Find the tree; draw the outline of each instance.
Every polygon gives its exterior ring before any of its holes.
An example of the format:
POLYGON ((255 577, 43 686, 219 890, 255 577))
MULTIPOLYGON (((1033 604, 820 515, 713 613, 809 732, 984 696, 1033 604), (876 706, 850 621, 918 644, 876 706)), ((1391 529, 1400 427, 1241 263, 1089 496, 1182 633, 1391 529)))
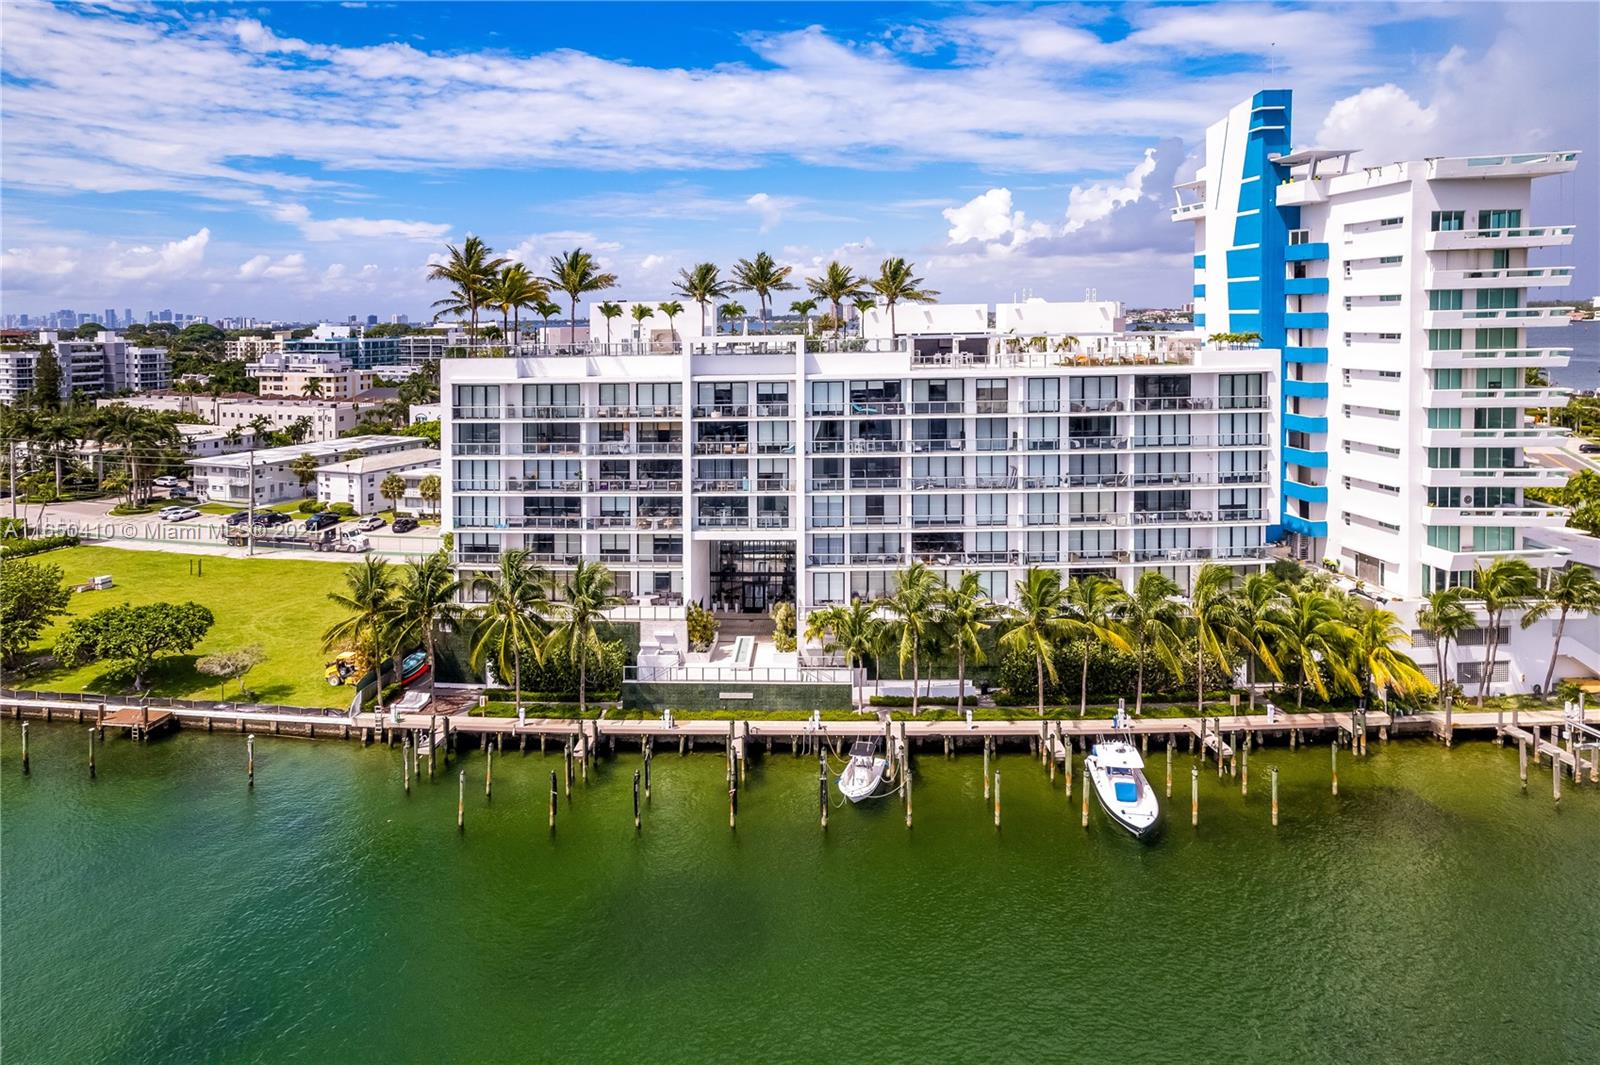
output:
POLYGON ((1413 660, 1406 654, 1395 649, 1396 644, 1410 645, 1413 641, 1392 611, 1374 607, 1359 607, 1352 624, 1349 648, 1351 663, 1362 692, 1371 697, 1387 699, 1387 691, 1392 690, 1403 696, 1425 694, 1432 686, 1413 660))
POLYGON ((736 284, 720 277, 718 266, 709 262, 703 262, 691 267, 681 269, 678 278, 672 285, 676 293, 697 303, 700 307, 702 336, 707 334, 706 312, 711 302, 724 298, 734 291, 736 284))
POLYGON ((1538 592, 1538 578, 1533 568, 1519 558, 1497 558, 1487 567, 1475 567, 1472 589, 1467 597, 1481 602, 1488 616, 1487 651, 1477 695, 1477 705, 1481 708, 1488 691, 1499 646, 1499 627, 1506 611, 1525 607, 1538 592))
POLYGON ((1440 713, 1445 712, 1445 700, 1447 688, 1447 662, 1450 644, 1463 631, 1475 627, 1476 621, 1471 610, 1464 603, 1468 590, 1461 586, 1452 586, 1427 594, 1425 604, 1418 610, 1416 618, 1418 628, 1433 641, 1439 683, 1437 688, 1440 713))
POLYGON ((34 367, 33 385, 29 397, 31 404, 37 407, 49 410, 53 410, 60 406, 62 381, 60 367, 52 346, 44 345, 40 347, 34 367))
POLYGON ((1065 588, 1065 597, 1071 629, 1082 641, 1080 685, 1080 718, 1086 713, 1088 670, 1091 644, 1097 641, 1122 651, 1131 650, 1115 624, 1113 614, 1125 594, 1119 582, 1111 578, 1097 575, 1088 575, 1081 578, 1070 579, 1065 588))
POLYGON ((1070 632, 1065 591, 1059 571, 1031 566, 1015 586, 1015 601, 1012 605, 1008 631, 1000 637, 1000 643, 1005 649, 1031 654, 1035 661, 1038 710, 1041 719, 1044 715, 1045 679, 1047 675, 1052 683, 1058 682, 1055 660, 1056 645, 1070 632))
POLYGON ((303 493, 316 479, 319 466, 316 455, 305 454, 297 457, 290 463, 290 472, 294 474, 303 493))
POLYGON ((447 244, 445 262, 429 265, 428 280, 443 280, 452 286, 449 295, 433 303, 443 313, 466 314, 469 318, 469 335, 476 339, 480 309, 488 304, 491 289, 500 269, 508 263, 507 258, 493 257, 493 250, 480 238, 469 235, 460 247, 447 244))
POLYGON ((55 618, 64 614, 72 593, 63 586, 63 573, 58 566, 17 559, 0 564, 0 662, 14 667, 20 657, 55 618))
POLYGON ((821 275, 806 280, 807 289, 816 296, 827 300, 832 306, 835 323, 843 322, 843 302, 862 292, 865 287, 865 280, 859 277, 848 267, 835 260, 829 263, 821 275))
POLYGON ((941 582, 934 572, 920 562, 914 562, 909 566, 896 572, 892 592, 881 604, 894 619, 893 625, 901 674, 909 660, 912 668, 912 714, 919 714, 920 682, 920 660, 923 647, 937 626, 937 593, 941 582))
POLYGON ((763 324, 763 331, 769 331, 769 314, 770 300, 773 293, 794 290, 797 286, 789 280, 793 266, 779 266, 768 252, 761 251, 752 259, 738 259, 731 273, 738 290, 756 292, 758 299, 759 311, 763 324))
POLYGON ((1234 579, 1233 571, 1225 565, 1213 562, 1204 564, 1195 572, 1185 611, 1185 622, 1196 647, 1196 715, 1204 717, 1205 663, 1209 655, 1225 670, 1230 668, 1226 648, 1233 638, 1231 626, 1231 608, 1228 593, 1234 579))
POLYGON ((120 662, 118 669, 132 673, 134 689, 143 691, 147 674, 160 654, 188 652, 204 637, 214 623, 214 615, 205 607, 190 601, 182 604, 156 603, 135 607, 127 605, 109 608, 71 621, 56 642, 54 650, 58 661, 69 668, 95 661, 120 662))
POLYGON ((502 334, 508 338, 514 336, 520 344, 520 309, 533 307, 547 300, 549 295, 548 289, 531 275, 527 268, 521 263, 514 262, 506 265, 496 276, 490 286, 488 303, 502 312, 502 334))
POLYGON ((61 414, 44 420, 35 441, 47 448, 52 459, 54 475, 54 496, 58 501, 62 495, 63 463, 66 452, 76 448, 82 435, 77 421, 69 414, 61 414))
POLYGON ((547 301, 537 301, 533 306, 534 312, 539 315, 545 324, 543 342, 546 349, 550 346, 548 334, 550 330, 549 321, 552 317, 560 313, 561 309, 558 304, 547 301))
POLYGON ((614 287, 618 281, 615 274, 600 271, 596 260, 580 248, 550 257, 549 264, 550 274, 537 279, 550 289, 567 294, 570 300, 571 312, 569 344, 575 345, 576 314, 576 303, 583 294, 614 287))
POLYGON ((1560 648, 1569 612, 1588 613, 1593 618, 1600 615, 1600 579, 1596 578, 1594 571, 1579 563, 1569 563, 1566 567, 1552 574, 1546 587, 1521 619, 1521 627, 1525 629, 1555 611, 1557 615, 1552 648, 1542 691, 1546 698, 1550 697, 1560 648))
POLYGON ((631 315, 636 324, 636 329, 642 350, 646 350, 649 339, 644 328, 644 323, 653 318, 656 308, 648 304, 637 303, 632 306, 631 315))
POLYGON ((402 647, 419 637, 423 643, 429 660, 436 670, 435 635, 439 623, 459 623, 465 617, 465 608, 457 602, 461 585, 451 570, 449 556, 442 550, 417 561, 407 562, 401 570, 395 593, 397 632, 396 647, 402 647))
POLYGON ((1340 602, 1313 583, 1308 581, 1288 589, 1283 599, 1275 605, 1271 622, 1278 650, 1277 657, 1287 676, 1292 675, 1296 690, 1296 709, 1303 709, 1305 688, 1309 686, 1320 699, 1328 701, 1334 688, 1341 687, 1359 691, 1359 683, 1345 664, 1347 650, 1355 633, 1344 620, 1340 602), (1332 689, 1323 676, 1324 665, 1333 683, 1332 689))
POLYGON ((719 310, 719 317, 731 326, 747 318, 747 309, 735 300, 724 304, 719 310))
POLYGON ((869 295, 861 295, 856 297, 851 301, 858 314, 858 332, 864 335, 865 325, 865 314, 877 306, 877 298, 869 295))
POLYGON ((957 584, 942 583, 936 594, 937 616, 941 632, 949 641, 956 658, 958 690, 957 695, 957 713, 963 715, 965 707, 966 670, 968 663, 982 665, 986 659, 980 638, 1002 613, 1000 607, 991 601, 984 591, 978 573, 968 571, 963 573, 957 584))
POLYGON ((432 513, 436 516, 440 513, 438 508, 442 497, 442 482, 440 476, 435 474, 427 474, 419 480, 418 495, 432 509, 432 513))
POLYGON ((924 280, 913 273, 913 266, 900 256, 884 259, 880 266, 880 275, 870 283, 870 287, 887 305, 889 311, 892 339, 896 334, 895 309, 897 302, 935 303, 939 294, 936 290, 923 288, 924 280))
POLYGON ((610 301, 605 301, 598 306, 598 310, 605 320, 606 326, 606 345, 608 352, 612 342, 612 321, 623 314, 623 308, 617 303, 610 301))
POLYGON ((391 472, 382 479, 379 486, 379 492, 382 497, 389 501, 392 515, 397 515, 399 511, 399 503, 405 492, 405 480, 397 473, 391 472))
POLYGON ((258 644, 201 657, 194 666, 198 672, 220 678, 219 693, 222 698, 226 698, 226 682, 230 679, 237 679, 240 697, 244 695, 243 677, 252 669, 266 660, 265 649, 258 644))
POLYGON ((809 315, 816 310, 817 302, 811 299, 803 299, 791 303, 790 308, 791 312, 802 316, 802 336, 809 336, 809 315))
POLYGON ((347 567, 344 573, 345 590, 328 593, 328 599, 349 612, 349 616, 331 625, 323 634, 323 650, 341 647, 364 653, 374 662, 376 673, 376 706, 379 714, 383 713, 383 662, 392 653, 398 611, 395 593, 395 577, 388 561, 368 556, 360 563, 347 567))
POLYGON ((659 304, 659 311, 667 317, 673 341, 678 341, 674 323, 675 317, 683 313, 684 309, 682 303, 677 301, 669 301, 659 304))
POLYGON ((1248 575, 1233 595, 1230 607, 1232 623, 1229 629, 1230 642, 1244 654, 1250 712, 1254 712, 1256 701, 1256 672, 1258 665, 1265 668, 1271 677, 1281 682, 1283 674, 1273 650, 1273 611, 1282 596, 1277 579, 1268 573, 1257 572, 1248 575))
POLYGON ((1151 654, 1177 678, 1182 672, 1178 651, 1182 642, 1179 632, 1180 616, 1176 597, 1180 591, 1175 582, 1157 570, 1145 570, 1139 577, 1131 594, 1118 601, 1113 612, 1119 631, 1130 646, 1136 662, 1135 715, 1141 714, 1146 661, 1151 654))
POLYGON ((538 661, 543 655, 543 637, 548 628, 543 614, 548 602, 544 589, 548 579, 543 571, 531 563, 528 549, 517 548, 502 553, 500 570, 496 573, 476 575, 473 586, 487 596, 475 612, 476 627, 471 650, 472 662, 480 668, 491 655, 502 676, 508 671, 512 674, 515 706, 520 712, 522 697, 522 649, 527 646, 538 661))
POLYGON ((608 625, 605 612, 621 605, 626 601, 614 592, 614 576, 603 563, 580 561, 571 575, 562 597, 553 603, 553 626, 545 640, 545 657, 564 658, 577 668, 578 675, 579 717, 586 716, 586 689, 589 663, 597 660, 605 653, 599 631, 608 625))
POLYGON ((302 392, 303 396, 310 398, 320 398, 323 394, 323 378, 314 376, 309 378, 303 388, 302 392))
MULTIPOLYGON (((882 644, 884 625, 876 604, 857 597, 847 606, 836 605, 812 612, 807 618, 806 640, 820 642, 825 653, 838 653, 844 656, 846 667, 852 670, 852 690, 855 695, 855 669, 864 666, 865 658, 877 655, 882 644)), ((854 701, 858 707, 863 700, 858 696, 854 701)))

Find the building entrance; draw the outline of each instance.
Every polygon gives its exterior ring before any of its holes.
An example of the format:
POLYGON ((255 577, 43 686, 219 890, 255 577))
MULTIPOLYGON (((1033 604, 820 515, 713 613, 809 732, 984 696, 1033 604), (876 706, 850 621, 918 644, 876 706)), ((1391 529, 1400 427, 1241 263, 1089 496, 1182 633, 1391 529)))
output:
POLYGON ((764 614, 777 602, 795 600, 796 570, 795 545, 791 542, 747 541, 716 541, 710 576, 711 605, 713 610, 735 613, 764 614))

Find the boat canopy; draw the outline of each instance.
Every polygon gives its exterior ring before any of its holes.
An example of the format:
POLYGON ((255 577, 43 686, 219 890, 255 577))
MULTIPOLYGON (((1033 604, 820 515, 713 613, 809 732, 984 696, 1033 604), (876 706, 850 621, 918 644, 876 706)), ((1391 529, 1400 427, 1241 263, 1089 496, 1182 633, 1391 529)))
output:
POLYGON ((870 741, 856 741, 852 745, 850 754, 852 758, 873 758, 875 751, 875 744, 870 741))
POLYGON ((1108 768, 1143 769, 1144 763, 1136 748, 1131 744, 1120 741, 1095 744, 1093 754, 1102 766, 1108 768))

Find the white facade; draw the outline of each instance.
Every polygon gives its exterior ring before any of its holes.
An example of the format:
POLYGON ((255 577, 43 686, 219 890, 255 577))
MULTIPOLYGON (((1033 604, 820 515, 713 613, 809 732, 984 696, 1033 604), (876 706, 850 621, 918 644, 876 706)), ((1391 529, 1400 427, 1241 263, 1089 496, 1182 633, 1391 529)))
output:
POLYGON ((202 394, 157 393, 99 401, 100 406, 119 403, 150 410, 171 411, 195 415, 225 430, 248 430, 261 418, 265 428, 273 430, 286 429, 303 422, 306 428, 306 442, 333 441, 359 423, 363 411, 376 404, 332 399, 259 397, 243 394, 214 397, 202 394))
POLYGON ((455 534, 456 560, 468 572, 494 568, 505 549, 524 547, 557 572, 583 558, 607 561, 625 592, 681 615, 684 598, 735 612, 763 612, 780 599, 794 599, 800 611, 885 593, 896 570, 918 559, 951 576, 975 569, 993 598, 1004 601, 1029 565, 1108 573, 1129 583, 1146 567, 1162 567, 1185 587, 1193 569, 1211 558, 1259 568, 1276 484, 1276 351, 1205 348, 1192 339, 1103 338, 1095 349, 1061 337, 1020 338, 988 335, 922 336, 891 342, 810 343, 797 335, 690 342, 683 353, 450 359, 443 366, 446 527, 455 534))
POLYGON ((125 392, 142 392, 167 388, 170 379, 167 349, 132 345, 112 331, 101 331, 94 340, 61 339, 55 332, 40 332, 38 343, 0 352, 0 402, 15 403, 33 387, 40 346, 49 346, 60 371, 60 398, 64 400, 77 393, 93 398, 125 392))
MULTIPOLYGON (((325 504, 343 502, 351 504, 358 514, 370 514, 386 509, 390 502, 380 492, 381 483, 391 474, 403 474, 407 471, 429 470, 437 474, 440 468, 440 451, 428 448, 416 448, 390 453, 377 453, 326 465, 317 471, 316 498, 325 504)), ((404 495, 401 500, 401 510, 407 509, 404 495)))
POLYGON ((348 437, 332 442, 296 445, 227 455, 189 459, 195 495, 205 501, 248 506, 254 485, 254 503, 259 506, 301 498, 309 492, 292 468, 295 461, 305 455, 313 456, 320 467, 346 461, 348 456, 367 456, 415 449, 417 440, 407 437, 374 435, 348 437))
POLYGON ((292 331, 276 331, 269 337, 247 336, 229 339, 225 343, 225 353, 229 359, 245 361, 254 360, 270 354, 282 354, 286 340, 292 335, 292 331))

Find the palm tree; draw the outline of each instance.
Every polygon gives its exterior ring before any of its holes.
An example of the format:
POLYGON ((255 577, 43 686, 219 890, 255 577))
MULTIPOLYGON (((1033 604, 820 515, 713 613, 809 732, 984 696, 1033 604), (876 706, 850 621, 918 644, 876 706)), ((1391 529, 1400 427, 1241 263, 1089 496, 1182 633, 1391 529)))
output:
POLYGON ((940 582, 937 576, 921 562, 914 562, 896 573, 893 592, 881 603, 894 618, 894 632, 897 639, 899 664, 903 674, 907 660, 911 663, 913 675, 912 712, 914 716, 919 713, 920 684, 920 657, 925 643, 936 626, 936 596, 940 582))
POLYGON ((324 389, 322 377, 314 376, 309 378, 303 388, 302 393, 305 397, 317 398, 322 397, 324 389))
POLYGON ((1438 679, 1438 705, 1441 713, 1445 712, 1445 699, 1448 686, 1446 669, 1450 643, 1463 631, 1475 627, 1476 621, 1471 610, 1464 603, 1468 590, 1462 586, 1453 586, 1432 592, 1425 597, 1425 605, 1418 609, 1416 620, 1419 629, 1433 641, 1438 679))
MULTIPOLYGON (((857 597, 847 606, 837 604, 808 614, 805 635, 806 640, 820 643, 824 652, 843 654, 847 668, 852 670, 852 688, 855 695, 856 668, 862 666, 867 657, 877 655, 882 645, 885 625, 878 612, 878 604, 857 597)), ((865 699, 858 697, 854 701, 858 707, 865 699)))
POLYGON ((1386 700, 1388 691, 1392 689, 1403 697, 1427 692, 1432 686, 1410 656, 1394 648, 1398 644, 1410 645, 1413 639, 1400 624, 1395 612, 1375 607, 1358 607, 1356 616, 1350 624, 1352 630, 1349 648, 1351 663, 1362 692, 1368 696, 1386 700))
POLYGON ((1197 716, 1204 716, 1205 664, 1208 655, 1215 659, 1225 671, 1229 668, 1226 646, 1232 641, 1231 608, 1228 592, 1234 580, 1234 572, 1222 563, 1204 563, 1195 573, 1185 609, 1185 621, 1196 648, 1197 716))
POLYGON ((1273 651, 1273 642, 1276 632, 1273 626, 1273 611, 1282 594, 1277 580, 1270 573, 1258 572, 1248 575, 1232 597, 1230 635, 1232 644, 1245 654, 1246 679, 1250 712, 1254 712, 1256 701, 1257 666, 1264 667, 1272 678, 1281 682, 1283 678, 1282 670, 1273 651))
POLYGON ((632 306, 631 315, 636 323, 636 328, 639 334, 640 350, 648 350, 648 338, 645 334, 644 323, 654 316, 656 308, 648 304, 637 303, 632 306))
POLYGON ((470 320, 470 335, 476 337, 480 309, 488 303, 490 291, 498 272, 509 261, 500 257, 491 258, 493 250, 477 236, 468 236, 460 247, 448 244, 445 262, 430 265, 427 279, 447 281, 452 287, 448 295, 433 304, 443 312, 466 313, 470 320))
POLYGON ((438 668, 435 652, 435 631, 440 623, 458 624, 465 615, 465 608, 457 602, 461 584, 454 576, 447 553, 441 550, 420 560, 406 563, 401 572, 395 594, 396 617, 398 625, 397 648, 420 635, 434 669, 438 668))
POLYGON ((797 286, 788 280, 794 267, 788 266, 779 266, 767 252, 761 251, 752 259, 738 259, 731 272, 738 291, 752 291, 757 294, 760 314, 764 332, 769 331, 769 308, 771 295, 775 292, 794 290, 797 286))
POLYGON ((890 314, 891 340, 895 334, 895 305, 901 301, 923 303, 936 302, 939 293, 935 290, 923 288, 923 279, 914 275, 913 266, 901 257, 892 257, 884 260, 880 266, 880 275, 870 283, 870 287, 887 305, 890 314))
POLYGON ((368 556, 360 563, 347 567, 344 574, 345 589, 328 593, 328 599, 349 612, 349 616, 325 629, 322 643, 324 650, 342 647, 369 653, 373 660, 376 677, 376 705, 379 716, 384 712, 382 664, 393 648, 398 610, 394 575, 387 561, 368 556))
POLYGON ((563 292, 569 296, 571 315, 569 337, 569 345, 575 346, 576 304, 581 295, 614 287, 618 282, 615 274, 600 271, 598 262, 590 255, 579 248, 570 252, 550 257, 549 264, 550 274, 537 279, 550 289, 563 292))
POLYGON ((543 612, 547 604, 545 589, 547 578, 542 570, 531 564, 529 551, 518 547, 501 555, 499 572, 477 575, 474 580, 475 588, 486 590, 486 599, 476 609, 477 626, 471 649, 471 658, 475 666, 482 667, 492 650, 494 662, 503 676, 509 663, 513 681, 515 708, 521 712, 522 648, 527 646, 538 661, 543 655, 543 639, 547 626, 543 612))
POLYGON ((1080 682, 1080 718, 1086 713, 1088 667, 1092 641, 1098 641, 1122 651, 1131 650, 1115 623, 1112 614, 1125 594, 1119 582, 1107 577, 1092 574, 1079 578, 1068 579, 1065 589, 1070 633, 1082 640, 1080 682))
POLYGON ((747 317, 747 309, 740 303, 733 301, 725 304, 719 308, 718 316, 731 326, 747 317))
POLYGON ((304 454, 295 458, 290 464, 290 471, 296 478, 303 494, 308 486, 316 480, 319 467, 316 454, 304 454))
POLYGON ((1521 627, 1525 629, 1548 615, 1552 610, 1557 611, 1554 639, 1543 687, 1546 699, 1550 697, 1560 647, 1569 613, 1576 612, 1600 616, 1600 579, 1596 578, 1594 571, 1581 564, 1571 563, 1551 576, 1549 582, 1537 600, 1526 612, 1521 621, 1521 627))
POLYGON ((1477 705, 1481 708, 1488 691, 1499 646, 1499 627, 1505 611, 1526 606, 1538 592, 1537 574, 1525 561, 1513 558, 1497 558, 1487 567, 1475 567, 1472 589, 1467 594, 1468 598, 1481 602, 1488 616, 1487 651, 1477 695, 1477 705))
POLYGON ((555 624, 545 640, 545 654, 563 657, 576 666, 578 673, 579 717, 585 716, 587 672, 591 657, 598 663, 604 652, 599 630, 608 625, 604 612, 625 603, 624 597, 614 594, 614 576, 603 563, 580 561, 572 574, 563 598, 553 604, 555 624))
POLYGON ((809 336, 809 315, 816 310, 817 302, 811 298, 791 302, 790 308, 791 312, 802 316, 802 336, 809 336))
POLYGON ((674 342, 678 341, 674 323, 675 317, 683 313, 684 309, 683 304, 678 301, 669 301, 659 304, 659 311, 667 317, 672 338, 674 342))
POLYGON ((441 476, 434 474, 428 474, 420 479, 418 487, 418 494, 421 499, 432 508, 432 512, 438 516, 438 506, 442 497, 442 485, 441 476))
POLYGON ((943 634, 949 639, 956 658, 958 688, 957 695, 957 714, 964 715, 964 707, 967 663, 982 665, 986 659, 980 637, 1002 613, 1000 607, 989 599, 976 572, 968 571, 963 573, 957 584, 942 583, 936 594, 938 616, 943 634))
POLYGON ((829 263, 821 276, 805 279, 809 291, 818 297, 829 301, 832 306, 836 327, 843 319, 842 303, 861 293, 865 287, 865 281, 853 273, 851 269, 835 260, 829 263))
POLYGON ((1344 687, 1359 691, 1359 683, 1345 664, 1347 650, 1355 633, 1344 620, 1340 602, 1309 581, 1287 589, 1284 599, 1275 605, 1272 621, 1280 661, 1293 676, 1296 689, 1296 708, 1303 709, 1303 694, 1308 685, 1325 702, 1331 697, 1331 690, 1322 673, 1322 665, 1327 667, 1335 688, 1344 687))
POLYGON ((405 480, 397 473, 390 473, 381 480, 378 489, 380 496, 390 502, 391 517, 399 517, 398 505, 405 492, 405 480))
POLYGON ((1136 661, 1135 716, 1141 714, 1147 652, 1155 655, 1174 677, 1181 677, 1182 670, 1178 652, 1181 645, 1179 607, 1175 598, 1180 591, 1175 582, 1157 570, 1145 570, 1136 582, 1132 593, 1116 602, 1113 614, 1119 632, 1130 647, 1136 661))
POLYGON ((679 278, 672 284, 675 292, 695 302, 700 306, 702 336, 707 333, 706 313, 710 302, 727 297, 735 290, 735 283, 721 278, 717 266, 709 262, 702 262, 692 267, 680 269, 679 278))
POLYGON ((617 303, 610 301, 605 301, 598 305, 598 312, 604 317, 606 325, 606 345, 608 352, 611 346, 612 321, 623 314, 623 308, 617 303))
POLYGON ((509 340, 514 336, 520 344, 520 309, 535 306, 548 300, 549 290, 536 279, 523 263, 509 263, 496 277, 491 286, 488 303, 502 312, 502 333, 509 340))
POLYGON ((63 413, 44 419, 34 440, 48 449, 53 461, 54 487, 55 498, 59 501, 62 491, 64 451, 75 448, 82 436, 77 421, 69 414, 63 413))
POLYGON ((541 317, 545 324, 544 331, 546 335, 544 345, 547 349, 551 346, 548 339, 549 328, 549 320, 560 313, 561 309, 558 304, 545 300, 538 300, 532 306, 532 310, 541 317))
POLYGON ((864 335, 865 314, 877 306, 877 297, 866 295, 856 296, 852 301, 852 306, 858 311, 858 332, 864 335))
POLYGON ((1044 696, 1046 675, 1055 684, 1057 675, 1054 659, 1057 645, 1071 630, 1065 593, 1059 571, 1031 566, 1015 587, 1016 598, 1011 608, 1008 629, 1000 638, 1000 645, 1008 650, 1031 654, 1035 660, 1037 705, 1040 718, 1044 716, 1044 696))

